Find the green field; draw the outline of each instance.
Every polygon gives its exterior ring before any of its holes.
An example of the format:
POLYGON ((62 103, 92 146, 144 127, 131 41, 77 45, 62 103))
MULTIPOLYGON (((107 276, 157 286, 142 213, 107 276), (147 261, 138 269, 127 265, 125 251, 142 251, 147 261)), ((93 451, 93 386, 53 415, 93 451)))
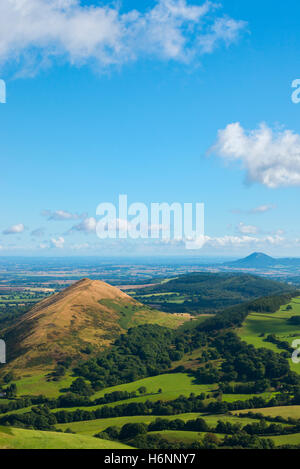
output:
MULTIPOLYGON (((93 420, 80 422, 75 422, 55 425, 58 429, 62 429, 64 431, 69 428, 76 433, 87 435, 93 435, 97 433, 102 431, 111 426, 115 426, 119 428, 128 423, 142 423, 149 424, 157 419, 162 417, 154 416, 129 416, 104 419, 93 420)), ((201 414, 189 413, 191 414, 183 414, 172 416, 164 417, 162 418, 168 418, 168 420, 182 419, 184 421, 197 419, 201 414)))
POLYGON ((174 374, 165 374, 140 380, 133 382, 112 387, 102 390, 93 395, 93 399, 105 396, 104 394, 116 391, 126 391, 131 392, 135 391, 142 386, 146 387, 147 391, 147 394, 155 393, 155 396, 142 396, 134 400, 136 403, 138 400, 143 401, 148 399, 163 400, 170 400, 175 399, 181 395, 188 396, 192 393, 199 394, 203 392, 207 393, 215 389, 214 385, 200 385, 194 384, 194 379, 186 374, 184 373, 178 373, 174 374), (158 394, 158 389, 162 389, 162 393, 158 394))
POLYGON ((244 426, 257 420, 245 418, 242 419, 236 416, 222 415, 207 415, 196 413, 189 413, 187 414, 181 414, 169 416, 152 416, 154 415, 144 416, 120 417, 104 419, 93 420, 78 422, 74 422, 56 425, 57 428, 64 431, 68 428, 77 433, 91 436, 106 429, 111 426, 121 427, 127 423, 142 423, 149 424, 159 418, 167 419, 171 421, 178 419, 185 421, 191 420, 195 420, 200 417, 204 419, 210 427, 215 427, 219 420, 226 421, 233 423, 239 423, 244 426))
POLYGON ((0 427, 0 449, 127 449, 129 447, 118 442, 107 441, 83 435, 78 435, 32 430, 27 430, 9 427, 0 427))
POLYGON ((271 437, 266 437, 269 439, 273 440, 275 444, 275 446, 290 445, 300 445, 300 433, 296 433, 298 434, 284 435, 277 436, 271 437))
MULTIPOLYGON (((288 311, 286 309, 287 305, 283 306, 275 313, 253 313, 249 314, 243 326, 239 331, 239 336, 248 343, 253 345, 258 348, 267 348, 272 350, 275 352, 280 353, 284 350, 279 349, 276 345, 264 340, 269 334, 275 334, 279 340, 290 342, 291 346, 293 341, 300 338, 300 325, 296 326, 289 323, 288 320, 293 316, 300 316, 300 298, 294 298, 289 304, 293 309, 288 311), (265 333, 264 337, 260 336, 265 333)), ((290 365, 292 370, 300 374, 300 364, 294 364, 290 359, 290 365)))
MULTIPOLYGON (((206 433, 187 431, 188 432, 182 431, 173 431, 165 430, 167 431, 151 432, 150 431, 149 435, 158 435, 163 438, 171 442, 176 442, 181 443, 179 442, 188 443, 192 443, 196 441, 201 441, 205 437, 206 433)), ((214 434, 215 436, 221 440, 225 437, 221 434, 214 434)))
POLYGON ((287 419, 288 418, 290 417, 296 419, 300 419, 300 406, 294 405, 296 406, 287 406, 279 407, 263 408, 257 409, 243 410, 235 412, 232 412, 232 414, 237 415, 240 413, 243 414, 243 413, 247 413, 250 411, 254 413, 258 413, 271 417, 277 417, 279 416, 287 419))
POLYGON ((17 389, 17 396, 32 395, 36 396, 42 394, 48 397, 57 397, 60 393, 60 389, 69 387, 75 378, 74 378, 69 375, 67 375, 58 381, 47 381, 47 377, 45 373, 40 373, 32 376, 24 377, 14 382, 16 383, 17 389))

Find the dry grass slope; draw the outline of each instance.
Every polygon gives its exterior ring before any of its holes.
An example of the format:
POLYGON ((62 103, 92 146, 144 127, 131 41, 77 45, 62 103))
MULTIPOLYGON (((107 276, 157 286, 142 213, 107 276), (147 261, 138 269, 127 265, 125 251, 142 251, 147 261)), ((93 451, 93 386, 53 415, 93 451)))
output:
POLYGON ((12 368, 19 374, 24 374, 24 370, 37 369, 43 370, 52 368, 56 361, 68 357, 78 359, 82 357, 82 350, 89 345, 96 351, 101 350, 111 344, 114 339, 130 327, 147 323, 154 323, 172 327, 176 327, 184 322, 186 318, 172 315, 152 310, 139 303, 117 288, 100 281, 95 280, 83 279, 65 290, 46 299, 37 304, 14 326, 9 329, 5 335, 7 346, 9 364, 7 368, 12 368))

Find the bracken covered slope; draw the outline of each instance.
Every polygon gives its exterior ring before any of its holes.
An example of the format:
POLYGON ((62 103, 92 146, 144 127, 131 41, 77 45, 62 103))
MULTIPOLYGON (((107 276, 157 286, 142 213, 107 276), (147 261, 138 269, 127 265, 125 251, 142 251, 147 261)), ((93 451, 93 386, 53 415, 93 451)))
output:
POLYGON ((84 351, 88 346, 94 351, 100 350, 109 345, 119 335, 131 327, 147 323, 153 323, 175 328, 184 321, 185 317, 171 315, 150 309, 133 299, 117 288, 100 281, 95 280, 83 279, 70 287, 38 303, 13 326, 6 331, 5 336, 7 347, 8 367, 18 370, 39 367, 52 367, 59 360, 69 357, 73 359, 79 359, 84 355, 84 351))

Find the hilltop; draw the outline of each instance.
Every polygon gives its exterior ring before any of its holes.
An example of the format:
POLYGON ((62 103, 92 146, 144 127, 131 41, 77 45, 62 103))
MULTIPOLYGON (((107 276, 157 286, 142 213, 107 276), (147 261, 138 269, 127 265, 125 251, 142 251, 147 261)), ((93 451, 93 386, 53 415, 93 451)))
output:
POLYGON ((117 337, 131 327, 142 324, 151 323, 175 327, 184 322, 185 318, 178 316, 173 316, 148 308, 130 297, 119 289, 108 284, 97 280, 83 279, 64 290, 45 299, 37 304, 16 323, 3 334, 7 345, 8 367, 18 371, 39 367, 43 369, 47 368, 51 369, 58 361, 67 358, 77 360, 93 352, 99 351, 110 345, 117 337))

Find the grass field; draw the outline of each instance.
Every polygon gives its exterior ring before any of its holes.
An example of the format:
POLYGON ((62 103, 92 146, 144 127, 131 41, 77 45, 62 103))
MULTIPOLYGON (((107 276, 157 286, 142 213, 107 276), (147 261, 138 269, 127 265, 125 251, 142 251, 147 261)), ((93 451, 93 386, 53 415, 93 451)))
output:
POLYGON ((196 413, 189 413, 187 414, 182 414, 170 416, 146 416, 118 417, 114 418, 93 420, 55 425, 58 428, 64 431, 68 428, 77 433, 91 436, 111 426, 121 427, 127 423, 142 423, 149 424, 159 418, 169 419, 170 421, 180 419, 184 421, 195 420, 200 417, 204 419, 210 427, 215 427, 219 420, 226 421, 233 423, 239 423, 244 426, 257 420, 245 418, 242 419, 236 416, 222 415, 207 415, 196 413))
POLYGON ((47 432, 4 427, 0 427, 0 449, 128 449, 129 447, 118 442, 107 441, 83 435, 77 435, 52 432, 47 432))
MULTIPOLYGON (((280 340, 289 342, 291 345, 294 340, 300 339, 300 325, 296 326, 289 323, 288 320, 293 316, 300 316, 300 298, 298 297, 292 300, 289 304, 293 309, 288 311, 286 309, 287 305, 281 307, 277 312, 272 314, 264 313, 253 313, 249 314, 243 326, 239 331, 239 336, 248 343, 253 345, 258 348, 267 348, 279 353, 283 352, 276 345, 265 341, 264 339, 270 334, 275 334, 280 340), (265 337, 260 336, 265 333, 265 337)), ((294 364, 290 359, 290 365, 292 370, 300 374, 300 364, 294 364)))
POLYGON ((240 413, 243 414, 243 413, 247 413, 250 411, 254 413, 260 413, 266 416, 273 417, 281 416, 281 417, 285 418, 289 418, 289 417, 297 419, 300 419, 300 406, 295 405, 297 406, 289 406, 277 407, 267 408, 257 409, 243 410, 235 412, 232 412, 232 414, 237 415, 240 413))
POLYGON ((69 387, 75 378, 74 378, 69 375, 67 375, 58 381, 47 381, 46 373, 37 373, 28 377, 24 377, 14 382, 16 383, 17 389, 17 396, 28 395, 34 395, 36 396, 42 394, 48 397, 57 397, 60 393, 60 389, 69 387))
MULTIPOLYGON (((104 430, 110 426, 115 426, 119 427, 119 428, 128 423, 142 423, 149 424, 154 421, 158 418, 163 418, 156 416, 134 416, 130 417, 127 416, 123 417, 118 417, 114 418, 93 420, 80 422, 76 422, 56 425, 57 429, 61 429, 64 431, 68 428, 77 433, 87 435, 93 435, 104 430)), ((170 420, 174 420, 179 418, 185 421, 189 420, 193 420, 198 418, 200 414, 190 413, 192 414, 183 414, 174 416, 162 417, 170 420)))
MULTIPOLYGON (((207 393, 215 389, 214 385, 200 385, 194 384, 194 379, 186 374, 184 373, 177 373, 175 374, 165 374, 153 377, 143 379, 138 381, 107 388, 96 393, 92 398, 96 398, 103 397, 105 393, 110 393, 116 391, 126 391, 131 392, 136 391, 142 386, 146 387, 148 393, 158 393, 158 389, 162 389, 162 393, 155 396, 142 396, 138 398, 142 401, 149 399, 170 400, 174 399, 181 395, 189 396, 191 393, 200 394, 203 392, 207 393)), ((134 402, 138 402, 136 398, 134 402)))
POLYGON ((275 445, 275 446, 290 445, 300 445, 300 433, 296 433, 298 434, 284 435, 277 436, 271 437, 265 437, 274 441, 275 445))
MULTIPOLYGON (((163 438, 171 442, 193 443, 193 442, 197 441, 201 441, 205 437, 206 433, 197 432, 173 431, 165 430, 167 431, 154 432, 150 432, 149 435, 158 435, 163 438)), ((215 436, 221 440, 225 437, 221 434, 214 434, 215 436)))

